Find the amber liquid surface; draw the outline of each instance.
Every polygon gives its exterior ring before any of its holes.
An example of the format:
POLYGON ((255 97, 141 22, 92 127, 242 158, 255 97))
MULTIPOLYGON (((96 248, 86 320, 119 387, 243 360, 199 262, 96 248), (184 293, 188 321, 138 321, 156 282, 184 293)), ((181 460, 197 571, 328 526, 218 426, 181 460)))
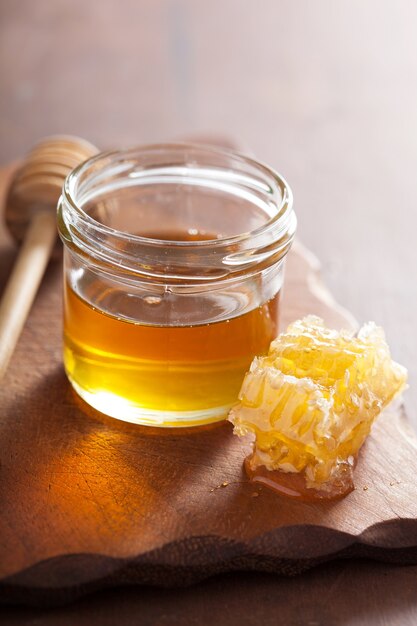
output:
POLYGON ((312 489, 307 487, 305 477, 303 473, 288 473, 277 470, 270 470, 263 466, 259 466, 253 470, 251 463, 252 454, 245 459, 244 466, 247 475, 252 482, 265 486, 283 496, 291 499, 295 499, 306 502, 328 501, 341 499, 353 491, 354 487, 353 478, 353 472, 352 468, 347 469, 344 479, 333 483, 327 490, 312 489))
MULTIPOLYGON (((64 360, 67 373, 77 392, 91 405, 109 415, 130 421, 166 426, 190 425, 206 423, 226 417, 228 408, 236 401, 244 375, 255 355, 265 354, 277 332, 279 293, 267 302, 243 314, 217 322, 182 326, 141 323, 139 310, 137 321, 123 319, 92 306, 65 281, 64 360), (177 423, 177 418, 184 416, 184 423, 177 423)), ((148 299, 143 306, 152 306, 153 301, 148 299)))

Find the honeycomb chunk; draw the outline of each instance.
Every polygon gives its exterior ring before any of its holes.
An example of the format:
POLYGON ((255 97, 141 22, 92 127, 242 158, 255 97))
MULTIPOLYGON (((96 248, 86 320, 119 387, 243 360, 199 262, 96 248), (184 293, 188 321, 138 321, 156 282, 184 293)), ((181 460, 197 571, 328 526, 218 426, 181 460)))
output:
POLYGON ((267 357, 255 357, 243 382, 239 397, 240 402, 230 412, 229 419, 234 425, 235 434, 244 435, 250 432, 255 433, 254 452, 245 465, 250 476, 259 471, 268 477, 268 471, 302 475, 305 488, 315 490, 323 497, 341 496, 353 488, 352 473, 358 453, 379 413, 405 388, 407 375, 405 368, 392 361, 383 330, 372 322, 365 324, 356 336, 352 332, 327 329, 319 317, 310 316, 292 323, 288 329, 272 342, 267 357))

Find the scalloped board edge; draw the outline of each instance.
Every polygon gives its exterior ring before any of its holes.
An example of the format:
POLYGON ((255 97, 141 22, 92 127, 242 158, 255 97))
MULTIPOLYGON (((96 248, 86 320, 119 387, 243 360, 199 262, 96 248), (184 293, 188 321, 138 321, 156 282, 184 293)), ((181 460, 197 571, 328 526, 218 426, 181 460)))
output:
POLYGON ((153 585, 163 587, 179 587, 191 585, 218 574, 237 571, 256 571, 288 576, 295 576, 311 568, 335 559, 365 558, 393 564, 412 565, 417 563, 417 524, 414 520, 403 520, 401 532, 395 522, 376 524, 357 537, 324 527, 312 526, 308 530, 317 545, 327 545, 327 554, 303 554, 306 529, 305 525, 280 528, 252 541, 244 543, 213 536, 197 537, 167 544, 156 550, 139 555, 135 558, 119 559, 97 554, 76 554, 53 558, 39 563, 25 571, 2 581, 0 585, 0 603, 5 604, 22 604, 34 606, 52 606, 67 603, 99 590, 122 585, 153 585), (397 536, 399 547, 388 548, 379 544, 384 536, 390 536, 390 543, 397 536), (190 539, 194 539, 198 545, 198 555, 190 550, 190 539), (179 555, 183 564, 180 568, 177 563, 179 555), (271 549, 278 544, 282 550, 271 549), (213 557, 219 553, 223 554, 221 558, 213 557))

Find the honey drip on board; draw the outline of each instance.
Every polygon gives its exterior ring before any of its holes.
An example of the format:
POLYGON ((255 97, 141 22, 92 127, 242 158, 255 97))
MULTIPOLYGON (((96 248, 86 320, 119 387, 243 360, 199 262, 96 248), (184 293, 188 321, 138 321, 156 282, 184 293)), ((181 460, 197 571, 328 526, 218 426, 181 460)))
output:
MULTIPOLYGON (((65 285, 64 348, 64 361, 69 378, 82 397, 97 408, 97 398, 103 397, 104 411, 113 403, 120 401, 120 413, 124 403, 152 411, 196 411, 224 406, 222 418, 226 417, 228 408, 236 401, 243 376, 255 354, 267 352, 270 343, 277 333, 279 293, 267 302, 246 312, 210 323, 192 323, 180 326, 164 324, 164 319, 171 320, 169 308, 164 314, 165 303, 158 295, 150 294, 135 302, 132 315, 139 321, 133 321, 114 314, 118 296, 110 290, 103 290, 99 282, 92 280, 88 286, 88 294, 94 302, 94 307, 84 294, 77 293, 67 281, 65 285), (104 300, 113 303, 108 313, 103 305, 104 300), (152 320, 142 324, 142 319, 152 320)), ((192 230, 188 232, 147 233, 147 237, 179 241, 194 241, 217 239, 213 235, 192 230)), ((196 298, 193 307, 207 306, 196 298)), ((212 420, 196 420, 193 424, 201 424, 212 420)), ((221 308, 215 301, 216 312, 221 308)))
POLYGON ((336 500, 344 497, 354 490, 353 473, 353 467, 346 467, 344 475, 325 490, 317 489, 312 489, 307 487, 304 473, 290 473, 279 470, 270 470, 261 464, 254 468, 251 466, 253 455, 249 455, 244 462, 245 471, 251 482, 266 486, 279 494, 284 496, 306 502, 312 502, 320 500, 336 500))

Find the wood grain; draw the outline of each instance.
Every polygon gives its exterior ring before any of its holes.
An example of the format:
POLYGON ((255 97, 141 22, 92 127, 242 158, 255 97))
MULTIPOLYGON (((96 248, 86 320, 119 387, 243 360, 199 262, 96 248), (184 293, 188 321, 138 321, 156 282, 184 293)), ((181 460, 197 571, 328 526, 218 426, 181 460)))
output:
MULTIPOLYGON (((417 563, 417 489, 413 473, 417 443, 399 410, 384 414, 375 427, 356 468, 356 491, 340 502, 311 505, 287 500, 249 483, 241 467, 251 445, 233 436, 229 422, 198 429, 164 430, 136 426, 112 420, 91 409, 74 394, 66 380, 61 361, 61 281, 60 264, 51 265, 0 392, 1 417, 0 426, 1 469, 0 474, 0 600, 26 602, 61 601, 122 582, 173 585, 188 584, 220 572, 250 569, 293 574, 335 557, 365 556, 397 563, 417 563)), ((356 325, 351 315, 335 303, 320 280, 317 261, 298 243, 288 260, 282 324, 308 313, 317 313, 335 327, 356 325)))

